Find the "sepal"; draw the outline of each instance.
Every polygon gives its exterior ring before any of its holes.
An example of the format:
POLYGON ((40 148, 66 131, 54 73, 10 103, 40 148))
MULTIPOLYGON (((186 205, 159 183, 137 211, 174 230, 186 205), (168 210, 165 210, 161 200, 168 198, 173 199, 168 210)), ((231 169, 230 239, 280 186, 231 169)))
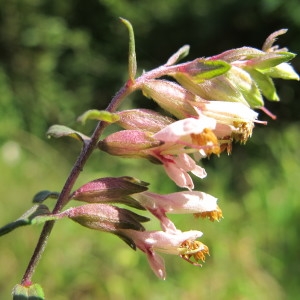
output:
POLYGON ((263 70, 261 71, 266 75, 275 78, 279 78, 287 80, 295 80, 299 81, 299 76, 295 71, 291 65, 287 63, 284 63, 280 64, 275 67, 269 69, 263 70))
MULTIPOLYGON (((190 78, 190 80, 191 80, 197 84, 203 82, 204 80, 208 80, 216 77, 226 73, 226 72, 230 70, 231 66, 231 65, 226 62, 222 60, 195 59, 197 60, 195 60, 180 67, 177 73, 184 74, 190 78)), ((175 77, 176 79, 176 74, 175 77)))
POLYGON ((294 53, 288 52, 279 52, 275 51, 277 52, 273 52, 265 53, 264 55, 251 59, 247 61, 247 65, 248 67, 252 67, 256 69, 263 70, 271 68, 276 66, 282 63, 288 62, 296 56, 294 53))
POLYGON ((262 94, 269 100, 274 101, 279 101, 279 97, 276 91, 276 89, 273 81, 270 76, 268 76, 262 72, 258 70, 250 68, 245 68, 245 69, 250 75, 257 85, 262 94))
POLYGON ((165 65, 166 66, 170 66, 175 64, 179 61, 185 57, 189 54, 190 46, 188 45, 184 45, 175 53, 170 57, 165 65))

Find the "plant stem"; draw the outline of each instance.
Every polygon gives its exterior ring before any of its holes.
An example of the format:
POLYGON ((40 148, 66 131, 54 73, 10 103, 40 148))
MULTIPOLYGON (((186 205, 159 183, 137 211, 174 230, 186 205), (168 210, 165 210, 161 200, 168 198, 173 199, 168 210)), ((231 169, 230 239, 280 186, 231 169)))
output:
MULTIPOLYGON (((52 212, 54 214, 59 213, 64 206, 69 200, 69 196, 74 185, 79 175, 88 159, 97 145, 98 140, 100 137, 103 131, 108 124, 104 122, 100 121, 97 125, 91 138, 90 142, 83 147, 66 181, 55 206, 52 212)), ((45 248, 47 242, 56 221, 47 221, 44 226, 37 244, 33 254, 22 279, 21 284, 26 286, 31 284, 31 280, 32 276, 45 248)), ((115 111, 121 102, 126 96, 132 92, 132 89, 126 83, 115 96, 110 103, 106 110, 111 112, 115 111)))
MULTIPOLYGON (((52 212, 54 214, 59 213, 64 206, 68 203, 70 194, 73 187, 88 159, 97 145, 97 143, 103 131, 108 124, 100 120, 97 125, 88 144, 84 145, 66 181, 55 206, 52 212)), ((115 112, 122 101, 126 97, 134 91, 140 88, 146 80, 156 78, 175 71, 179 65, 175 66, 162 66, 146 73, 145 73, 135 80, 129 79, 128 81, 113 98, 106 110, 110 112, 115 112)), ((31 278, 46 246, 47 241, 56 221, 47 221, 44 226, 33 254, 22 279, 21 284, 25 286, 31 284, 31 278)))

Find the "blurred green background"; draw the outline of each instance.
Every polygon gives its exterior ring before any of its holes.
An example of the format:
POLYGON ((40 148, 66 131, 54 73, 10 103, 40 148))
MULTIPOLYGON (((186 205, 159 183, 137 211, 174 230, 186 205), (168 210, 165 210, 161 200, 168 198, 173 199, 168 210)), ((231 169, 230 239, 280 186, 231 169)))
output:
MULTIPOLYGON (((0 213, 1 226, 17 218, 30 207, 32 197, 39 189, 60 190, 79 151, 79 144, 70 140, 47 140, 44 133, 51 124, 60 123, 90 134, 95 123, 90 122, 84 127, 74 121, 82 112, 91 108, 104 109, 111 98, 126 79, 128 39, 126 28, 118 21, 119 16, 130 20, 135 30, 139 73, 164 63, 183 44, 191 44, 189 59, 216 54, 229 49, 246 45, 260 48, 267 36, 278 29, 289 28, 289 32, 278 40, 279 45, 288 47, 291 52, 300 53, 300 5, 298 0, 273 0, 249 1, 227 0, 164 0, 92 0, 88 1, 72 0, 0 0, 0 192, 1 196, 0 213)), ((203 242, 209 246, 211 254, 202 268, 193 267, 177 257, 166 256, 167 281, 160 281, 152 273, 143 254, 133 251, 120 240, 110 235, 88 230, 67 220, 57 222, 43 257, 34 276, 34 281, 43 285, 47 299, 65 300, 110 299, 118 300, 127 299, 238 299, 296 299, 300 291, 299 194, 300 161, 299 82, 276 81, 280 103, 267 103, 267 107, 279 117, 275 122, 260 113, 260 119, 270 121, 267 127, 258 125, 246 146, 234 145, 233 155, 203 161, 209 177, 196 183, 197 188, 218 197, 224 216, 220 223, 212 223, 206 220, 195 220, 190 216, 171 216, 177 226, 183 230, 196 229, 204 232, 203 242)), ((11 288, 20 281, 38 238, 41 226, 21 228, 0 239, 0 299, 10 299, 11 288)), ((178 190, 160 168, 145 161, 121 160, 99 152, 94 154, 78 181, 78 185, 102 176, 125 175, 134 176, 151 183, 151 191, 163 193, 178 190)), ((152 102, 135 93, 125 106, 154 107, 152 102)), ((293 60, 294 69, 300 71, 300 58, 293 60)))

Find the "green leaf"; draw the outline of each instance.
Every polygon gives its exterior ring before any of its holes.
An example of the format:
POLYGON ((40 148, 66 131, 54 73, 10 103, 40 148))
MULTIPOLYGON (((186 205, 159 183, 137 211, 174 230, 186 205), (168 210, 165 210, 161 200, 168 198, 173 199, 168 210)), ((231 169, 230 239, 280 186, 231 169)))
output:
POLYGON ((85 143, 90 140, 90 138, 81 133, 70 128, 62 125, 52 125, 48 130, 46 134, 47 134, 48 138, 52 137, 57 138, 68 136, 76 139, 80 141, 81 142, 85 143))
POLYGON ((137 68, 136 54, 135 49, 135 41, 133 28, 131 24, 128 20, 121 18, 120 19, 127 28, 129 33, 129 60, 128 64, 129 74, 129 78, 133 81, 135 77, 137 68))
POLYGON ((168 66, 173 65, 188 55, 190 48, 190 46, 188 45, 184 45, 175 53, 170 57, 165 65, 168 66))
POLYGON ((46 199, 51 198, 57 199, 59 197, 59 193, 57 192, 53 192, 46 190, 42 191, 41 191, 36 194, 33 198, 32 202, 35 203, 41 203, 45 201, 46 199))
POLYGON ((40 223, 43 223, 49 220, 58 219, 52 215, 50 215, 50 212, 47 206, 43 204, 38 204, 40 205, 35 205, 21 216, 20 218, 15 221, 8 224, 0 228, 0 236, 4 235, 19 227, 29 225, 40 223))
POLYGON ((115 113, 111 113, 107 111, 103 110, 99 111, 101 110, 92 109, 94 110, 89 110, 85 112, 80 116, 79 116, 77 120, 80 122, 84 124, 88 118, 89 119, 104 121, 109 123, 113 123, 119 121, 120 119, 119 115, 115 113))
POLYGON ((44 300, 45 298, 44 293, 42 287, 38 284, 33 284, 29 286, 22 286, 24 285, 17 284, 13 289, 12 293, 13 299, 14 300, 44 300))

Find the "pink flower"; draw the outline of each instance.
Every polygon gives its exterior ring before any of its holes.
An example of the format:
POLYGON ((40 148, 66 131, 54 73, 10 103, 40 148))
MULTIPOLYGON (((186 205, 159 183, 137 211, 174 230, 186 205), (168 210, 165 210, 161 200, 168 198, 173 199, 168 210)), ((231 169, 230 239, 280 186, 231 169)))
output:
POLYGON ((125 130, 114 133, 110 135, 98 143, 100 149, 114 155, 126 157, 141 157, 146 158, 153 162, 162 163, 167 174, 178 186, 193 189, 194 185, 192 180, 188 172, 192 173, 199 178, 204 178, 206 174, 205 170, 201 167, 197 165, 195 161, 187 154, 201 152, 202 157, 214 153, 219 153, 219 145, 216 137, 212 131, 215 127, 216 123, 214 119, 202 115, 197 118, 188 118, 174 122, 155 133, 136 130, 125 130))
POLYGON ((208 247, 196 240, 198 238, 202 236, 202 232, 198 231, 192 231, 182 232, 178 230, 172 233, 160 231, 147 231, 141 232, 133 230, 122 230, 123 234, 134 241, 137 247, 146 254, 150 267, 159 279, 166 279, 166 273, 163 258, 155 252, 161 252, 169 254, 178 255, 193 264, 199 266, 197 262, 200 260, 205 261, 205 254, 208 254, 208 247), (196 264, 189 259, 193 257, 196 261, 196 264))
POLYGON ((239 141, 245 143, 252 134, 252 132, 255 123, 264 123, 257 120, 258 114, 250 108, 250 107, 239 102, 215 101, 201 101, 197 102, 192 103, 200 116, 204 115, 207 117, 212 118, 216 121, 216 125, 213 131, 220 141, 220 144, 224 143, 224 138, 239 141))
POLYGON ((191 213, 198 217, 198 216, 207 217, 213 221, 218 220, 222 217, 222 213, 217 204, 217 198, 203 192, 197 191, 183 191, 180 192, 162 195, 149 192, 144 192, 137 194, 133 196, 141 205, 149 211, 160 220, 162 229, 165 231, 177 231, 176 227, 170 219, 166 215, 166 213, 177 214, 191 213))
POLYGON ((179 186, 190 189, 194 188, 193 182, 188 172, 192 173, 196 176, 200 178, 206 177, 206 173, 204 169, 196 164, 196 162, 186 153, 195 153, 200 152, 203 157, 213 152, 219 152, 219 146, 216 138, 212 133, 212 138, 207 138, 207 132, 215 128, 216 124, 215 120, 202 115, 198 118, 188 118, 174 122, 153 135, 153 138, 162 142, 164 142, 159 146, 144 151, 153 156, 163 163, 164 168, 169 177, 179 186))

